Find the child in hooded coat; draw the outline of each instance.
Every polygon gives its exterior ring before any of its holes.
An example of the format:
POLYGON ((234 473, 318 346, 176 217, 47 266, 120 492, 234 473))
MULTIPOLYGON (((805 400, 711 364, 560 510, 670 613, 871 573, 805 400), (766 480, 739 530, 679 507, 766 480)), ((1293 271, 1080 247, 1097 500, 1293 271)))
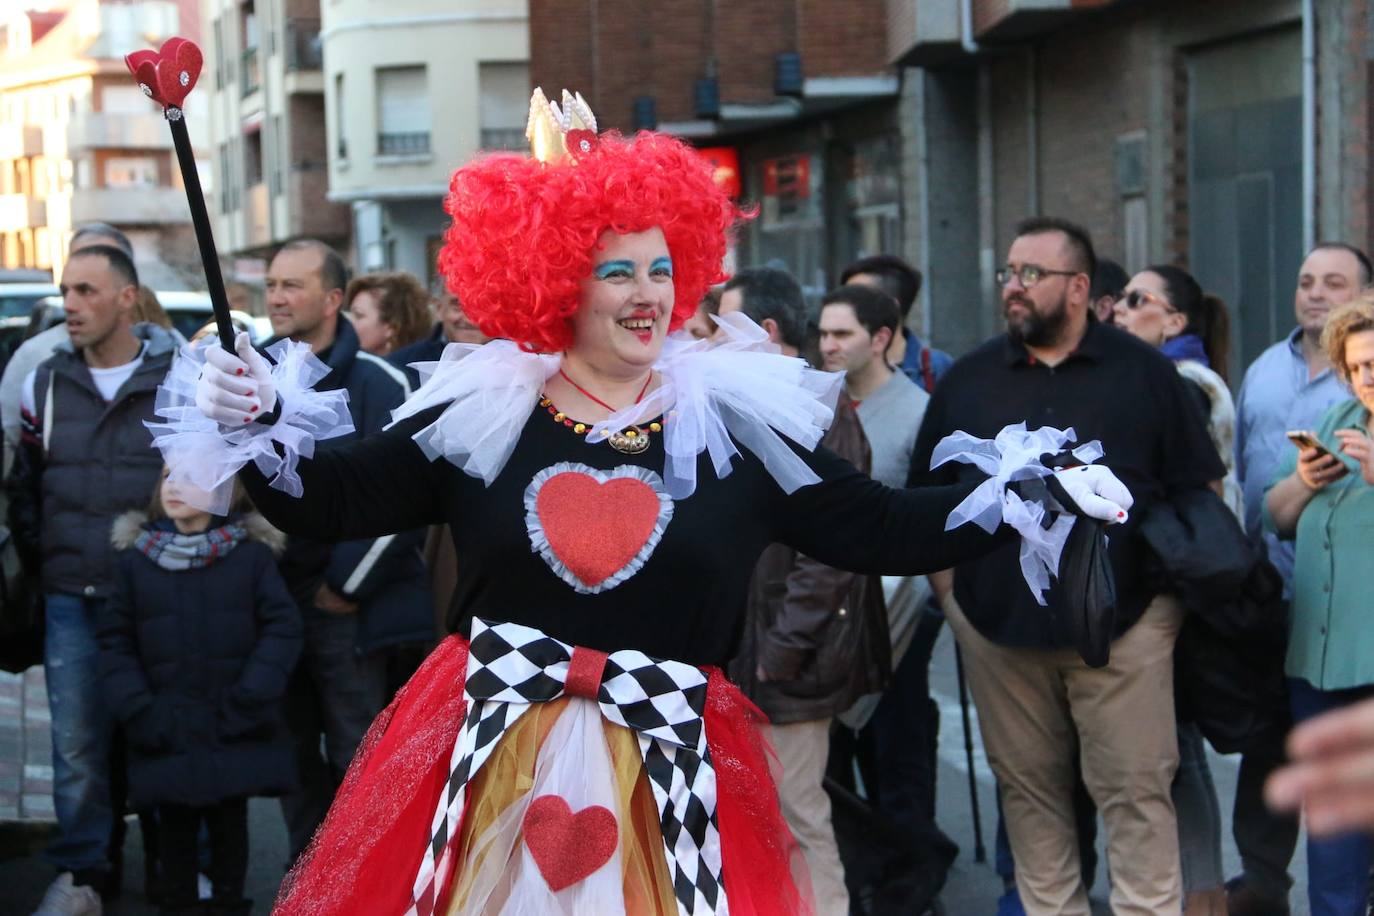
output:
POLYGON ((129 794, 134 807, 156 806, 163 877, 163 913, 247 914, 252 903, 243 896, 248 859, 247 798, 281 794, 295 785, 296 770, 281 699, 304 642, 300 613, 278 572, 275 558, 286 538, 254 511, 239 490, 228 518, 211 516, 184 503, 181 488, 166 481, 166 468, 148 513, 130 512, 115 521, 111 540, 116 549, 115 587, 98 628, 103 689, 117 719, 125 726, 129 752, 129 794), (203 822, 209 837, 213 898, 203 907, 198 900, 198 837, 203 822))

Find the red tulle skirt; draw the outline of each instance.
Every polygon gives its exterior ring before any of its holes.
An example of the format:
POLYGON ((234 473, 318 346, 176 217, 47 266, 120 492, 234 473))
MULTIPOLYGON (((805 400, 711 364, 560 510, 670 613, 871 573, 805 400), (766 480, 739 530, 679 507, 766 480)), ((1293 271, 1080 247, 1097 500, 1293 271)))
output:
MULTIPOLYGON (((467 663, 467 642, 453 635, 442 642, 369 729, 326 818, 306 852, 284 880, 273 913, 300 916, 335 914, 402 916, 410 906, 412 889, 448 775, 450 756, 464 716, 463 686, 467 663)), ((761 732, 767 719, 719 670, 710 668, 704 722, 717 784, 717 817, 720 834, 722 878, 731 913, 741 916, 810 913, 810 891, 801 855, 780 813, 771 768, 777 763, 761 732)), ((444 889, 436 913, 448 912, 448 887, 444 889)))

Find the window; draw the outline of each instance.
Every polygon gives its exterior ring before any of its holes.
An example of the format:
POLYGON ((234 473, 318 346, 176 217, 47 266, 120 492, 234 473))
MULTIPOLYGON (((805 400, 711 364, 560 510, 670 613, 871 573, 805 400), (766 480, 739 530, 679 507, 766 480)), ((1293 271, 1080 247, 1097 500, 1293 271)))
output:
POLYGON ((241 95, 247 96, 259 89, 261 84, 260 64, 258 55, 259 37, 259 29, 253 3, 248 1, 242 8, 242 17, 240 23, 240 32, 242 41, 241 64, 241 95))
POLYGON ((527 63, 481 62, 479 67, 480 117, 480 147, 489 150, 520 150, 526 147, 525 131, 529 104, 530 81, 527 63))
POLYGON ((346 107, 344 92, 345 78, 343 73, 337 73, 335 77, 335 104, 336 116, 335 120, 336 140, 336 154, 339 159, 346 160, 348 156, 345 115, 346 107))
POLYGON ((430 116, 428 100, 426 70, 424 66, 378 68, 376 75, 379 132, 377 152, 382 155, 424 155, 430 152, 430 116))
POLYGON ((223 21, 220 17, 216 17, 212 24, 215 73, 215 89, 222 89, 225 82, 225 63, 223 33, 223 21))
POLYGON ((271 135, 267 150, 269 162, 269 193, 274 196, 283 193, 283 172, 286 156, 286 142, 283 117, 280 113, 271 118, 271 135))
POLYGON ((243 158, 244 168, 244 187, 251 187, 262 182, 263 178, 263 152, 262 131, 258 129, 246 134, 244 138, 244 154, 243 158))
POLYGON ((104 161, 104 185, 108 188, 141 188, 156 187, 158 183, 158 170, 156 158, 151 157, 112 157, 104 161))

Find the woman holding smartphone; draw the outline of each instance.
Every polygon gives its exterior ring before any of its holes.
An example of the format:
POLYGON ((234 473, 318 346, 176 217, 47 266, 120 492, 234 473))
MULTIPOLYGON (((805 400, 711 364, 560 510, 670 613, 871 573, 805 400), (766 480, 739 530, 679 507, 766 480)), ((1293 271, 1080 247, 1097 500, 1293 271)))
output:
MULTIPOLYGON (((1331 313, 1321 339, 1333 365, 1355 396, 1329 408, 1314 432, 1318 447, 1295 448, 1266 493, 1263 522, 1281 538, 1296 539, 1290 642, 1286 662, 1293 716, 1297 723, 1374 695, 1374 629, 1368 625, 1368 559, 1374 551, 1374 411, 1374 295, 1367 294, 1331 313)), ((1369 834, 1353 834, 1308 840, 1309 897, 1312 916, 1364 916, 1368 909, 1369 875, 1374 848, 1369 834)))

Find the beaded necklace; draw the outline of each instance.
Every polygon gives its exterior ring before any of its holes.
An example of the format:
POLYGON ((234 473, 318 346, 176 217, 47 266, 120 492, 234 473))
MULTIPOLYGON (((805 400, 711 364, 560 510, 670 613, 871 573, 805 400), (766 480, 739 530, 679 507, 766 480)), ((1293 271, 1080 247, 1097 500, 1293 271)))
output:
MULTIPOLYGON (((640 454, 650 446, 650 434, 662 431, 662 423, 655 421, 643 427, 631 426, 620 432, 610 434, 606 440, 615 450, 628 455, 640 454)), ((542 395, 539 402, 555 420, 579 435, 584 435, 592 425, 574 421, 558 409, 547 395, 542 395)), ((560 367, 559 375, 584 396, 605 409, 615 414, 615 409, 579 385, 560 367)), ((651 371, 633 404, 639 404, 645 395, 652 380, 651 371)))

